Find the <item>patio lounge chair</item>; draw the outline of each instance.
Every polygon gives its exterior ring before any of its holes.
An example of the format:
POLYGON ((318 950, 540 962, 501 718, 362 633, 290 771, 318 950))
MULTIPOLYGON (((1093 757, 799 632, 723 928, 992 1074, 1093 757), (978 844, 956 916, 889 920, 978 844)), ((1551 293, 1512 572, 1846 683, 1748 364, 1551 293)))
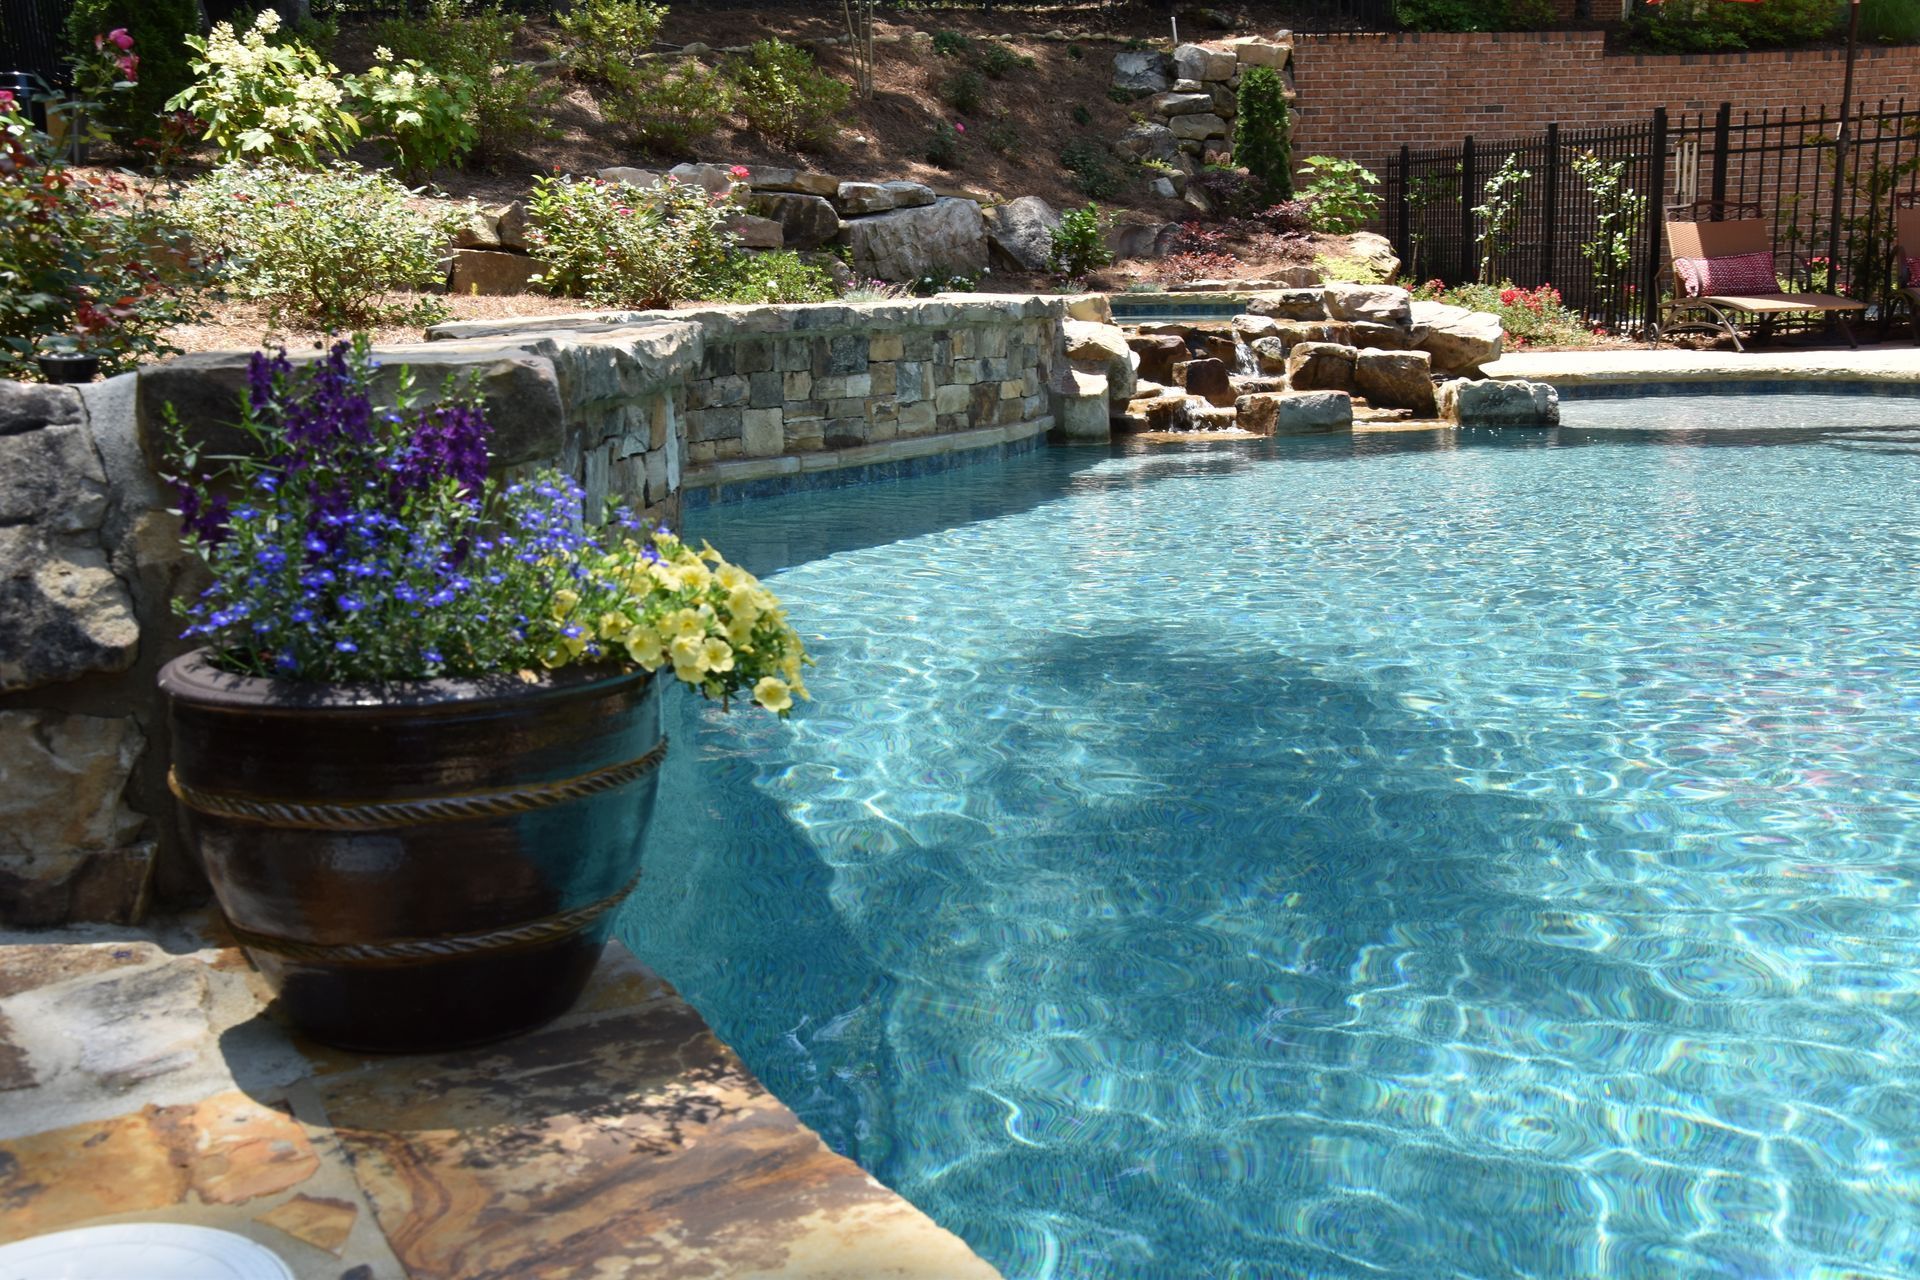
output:
POLYGON ((1666 319, 1655 337, 1686 331, 1727 335, 1737 351, 1744 351, 1735 316, 1750 316, 1756 324, 1754 337, 1765 339, 1780 315, 1811 312, 1832 313, 1849 345, 1857 347, 1847 315, 1867 310, 1864 303, 1838 295, 1781 291, 1776 273, 1771 228, 1756 205, 1703 202, 1669 208, 1665 227, 1673 269, 1673 296, 1663 309, 1666 319), (1676 220, 1674 214, 1716 211, 1735 215, 1723 221, 1676 220))
POLYGON ((1915 344, 1920 346, 1920 206, 1920 195, 1912 193, 1896 194, 1893 214, 1896 257, 1894 266, 1899 287, 1898 301, 1903 301, 1907 310, 1915 344))

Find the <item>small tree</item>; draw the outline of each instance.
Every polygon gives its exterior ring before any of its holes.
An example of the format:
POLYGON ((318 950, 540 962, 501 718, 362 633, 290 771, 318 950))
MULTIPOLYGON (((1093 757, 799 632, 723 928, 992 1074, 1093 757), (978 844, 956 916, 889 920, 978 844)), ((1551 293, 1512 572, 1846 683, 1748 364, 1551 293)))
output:
POLYGON ((1290 120, 1282 79, 1273 68, 1248 66, 1242 73, 1238 93, 1233 158, 1263 186, 1266 199, 1276 202, 1293 197, 1290 120))
POLYGON ((1639 200, 1634 190, 1626 185, 1627 161, 1605 161, 1589 149, 1574 156, 1570 164, 1587 189, 1594 210, 1595 230, 1593 237, 1581 243, 1578 250, 1588 262, 1596 289, 1596 299, 1604 312, 1611 313, 1622 304, 1632 255, 1633 215, 1639 200))
POLYGON ((1479 230, 1477 238, 1480 255, 1478 280, 1489 283, 1495 281, 1496 259, 1511 248, 1519 226, 1519 218, 1526 201, 1525 184, 1531 180, 1532 172, 1520 167, 1516 153, 1509 153, 1497 172, 1482 186, 1483 203, 1472 209, 1479 230))

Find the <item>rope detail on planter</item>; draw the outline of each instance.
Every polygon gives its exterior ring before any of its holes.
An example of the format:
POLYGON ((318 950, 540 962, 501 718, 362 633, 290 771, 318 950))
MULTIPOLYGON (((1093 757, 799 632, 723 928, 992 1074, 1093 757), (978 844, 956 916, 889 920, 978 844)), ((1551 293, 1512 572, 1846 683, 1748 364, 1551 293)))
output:
POLYGON ((185 806, 209 815, 278 827, 323 830, 363 830, 507 816, 535 810, 620 787, 657 769, 667 752, 668 740, 664 738, 639 758, 570 778, 490 792, 402 801, 331 804, 268 801, 240 794, 203 789, 184 783, 172 769, 167 780, 171 791, 185 806))
POLYGON ((381 943, 313 943, 256 933, 228 922, 239 945, 299 961, 336 965, 422 963, 484 951, 507 950, 559 940, 578 931, 627 899, 641 878, 639 871, 614 893, 574 910, 497 930, 421 939, 404 939, 381 943))

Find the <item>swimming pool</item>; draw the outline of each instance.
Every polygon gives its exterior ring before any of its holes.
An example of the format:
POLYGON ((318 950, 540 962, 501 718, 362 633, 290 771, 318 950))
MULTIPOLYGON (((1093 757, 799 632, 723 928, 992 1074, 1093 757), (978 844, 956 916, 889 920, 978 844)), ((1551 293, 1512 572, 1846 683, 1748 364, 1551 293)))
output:
POLYGON ((816 702, 786 724, 722 717, 683 699, 645 878, 620 927, 804 1120, 1015 1278, 1898 1277, 1920 1272, 1920 438, 1920 402, 1804 395, 1572 402, 1557 433, 1395 432, 1114 452, 1060 449, 916 480, 711 510, 692 528, 772 580, 817 648, 816 702))

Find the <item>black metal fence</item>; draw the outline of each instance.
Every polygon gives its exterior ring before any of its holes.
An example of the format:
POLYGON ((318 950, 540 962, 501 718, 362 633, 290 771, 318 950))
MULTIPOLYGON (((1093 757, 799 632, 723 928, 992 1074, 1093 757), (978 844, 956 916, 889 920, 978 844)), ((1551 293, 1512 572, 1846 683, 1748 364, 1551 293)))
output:
POLYGON ((52 85, 67 84, 65 24, 72 7, 72 0, 0 0, 0 73, 19 72, 52 85))
POLYGON ((1874 304, 1890 297, 1897 280, 1891 214, 1896 193, 1920 191, 1920 112, 1901 102, 1862 104, 1849 114, 1847 155, 1834 206, 1839 114, 1827 109, 1719 111, 1670 119, 1662 108, 1642 122, 1602 129, 1549 131, 1533 138, 1483 141, 1470 136, 1454 147, 1403 151, 1388 164, 1386 223, 1410 279, 1556 286, 1567 306, 1595 323, 1630 331, 1655 322, 1667 272, 1662 211, 1703 200, 1756 203, 1770 220, 1784 285, 1813 292, 1842 292, 1874 304))

